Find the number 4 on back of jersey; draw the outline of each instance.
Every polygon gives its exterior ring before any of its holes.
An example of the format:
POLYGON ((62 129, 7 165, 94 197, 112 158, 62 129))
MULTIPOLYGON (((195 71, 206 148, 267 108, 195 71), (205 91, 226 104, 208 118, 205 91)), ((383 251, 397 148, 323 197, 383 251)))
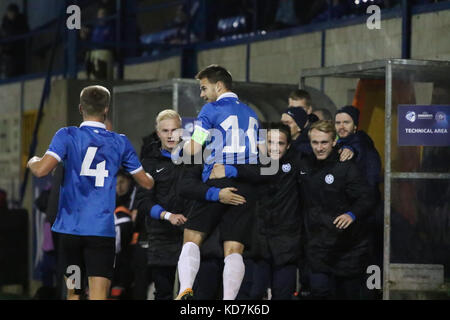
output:
POLYGON ((95 187, 104 187, 104 182, 105 178, 109 176, 109 171, 105 169, 106 165, 106 161, 101 162, 96 165, 96 169, 92 169, 90 168, 98 148, 96 147, 89 147, 82 163, 81 169, 80 176, 91 176, 95 177, 95 187))

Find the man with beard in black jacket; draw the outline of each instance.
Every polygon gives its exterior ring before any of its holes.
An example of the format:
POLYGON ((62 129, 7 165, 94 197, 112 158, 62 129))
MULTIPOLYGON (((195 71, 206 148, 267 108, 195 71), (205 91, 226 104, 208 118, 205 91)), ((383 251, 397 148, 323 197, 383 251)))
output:
POLYGON ((145 148, 146 152, 141 165, 154 177, 155 185, 151 191, 139 188, 136 197, 138 210, 143 212, 147 215, 148 247, 148 261, 155 284, 155 300, 173 300, 173 294, 177 262, 181 250, 183 238, 183 231, 181 227, 186 221, 185 212, 189 207, 189 202, 180 196, 179 188, 182 183, 182 178, 185 166, 176 164, 172 161, 171 152, 178 145, 180 138, 181 118, 175 110, 164 110, 157 115, 156 122, 156 130, 159 140, 155 140, 145 148))
POLYGON ((380 193, 377 185, 381 182, 381 178, 380 174, 381 170, 381 161, 380 156, 374 145, 374 143, 370 136, 362 130, 358 130, 360 111, 351 105, 343 107, 336 112, 335 119, 335 125, 338 136, 337 147, 345 146, 347 148, 351 148, 355 155, 355 162, 372 189, 376 199, 380 199, 380 193))
POLYGON ((382 266, 383 262, 383 212, 379 185, 381 181, 381 161, 380 156, 374 145, 373 139, 362 130, 358 130, 360 113, 358 109, 349 105, 343 107, 336 112, 335 119, 335 127, 339 138, 336 146, 351 149, 355 154, 354 158, 355 162, 370 188, 376 204, 374 208, 374 213, 369 217, 370 247, 370 264, 382 266))
POLYGON ((312 124, 309 135, 314 155, 302 160, 300 169, 302 211, 304 218, 305 242, 305 252, 308 265, 311 270, 310 283, 312 296, 317 299, 359 299, 363 276, 367 266, 368 244, 367 219, 371 212, 374 202, 368 185, 364 180, 357 167, 353 161, 340 162, 335 140, 337 134, 333 123, 329 121, 320 121, 312 124))

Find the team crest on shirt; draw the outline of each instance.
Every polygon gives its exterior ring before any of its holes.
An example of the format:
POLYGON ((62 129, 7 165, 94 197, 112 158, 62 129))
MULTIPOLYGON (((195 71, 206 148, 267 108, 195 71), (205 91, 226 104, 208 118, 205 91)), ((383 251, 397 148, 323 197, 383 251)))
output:
POLYGON ((282 165, 282 171, 286 173, 290 172, 291 168, 291 167, 290 163, 289 163, 282 165))
POLYGON ((332 184, 334 181, 334 176, 332 174, 328 174, 327 176, 326 174, 325 181, 327 184, 332 184))

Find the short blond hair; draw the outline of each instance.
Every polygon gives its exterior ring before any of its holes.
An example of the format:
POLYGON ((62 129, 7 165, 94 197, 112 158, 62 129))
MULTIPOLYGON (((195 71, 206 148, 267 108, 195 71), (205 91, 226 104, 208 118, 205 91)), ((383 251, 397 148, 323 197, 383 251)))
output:
POLYGON ((182 120, 179 114, 175 110, 171 109, 167 109, 162 111, 157 115, 156 120, 155 126, 158 131, 159 127, 159 123, 164 120, 173 119, 178 120, 181 128, 181 126, 182 120))
POLYGON ((330 133, 333 141, 336 139, 337 135, 336 129, 334 124, 332 121, 328 120, 321 120, 316 122, 315 122, 311 125, 308 133, 308 137, 311 138, 311 131, 314 129, 326 133, 330 133))

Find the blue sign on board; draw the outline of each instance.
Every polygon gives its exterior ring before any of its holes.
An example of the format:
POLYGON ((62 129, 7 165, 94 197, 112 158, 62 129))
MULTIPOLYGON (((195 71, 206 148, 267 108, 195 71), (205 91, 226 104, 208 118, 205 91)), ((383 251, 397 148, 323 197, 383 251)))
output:
POLYGON ((431 105, 427 106, 411 105, 399 105, 398 110, 398 146, 450 146, 450 129, 449 125, 450 115, 450 106, 444 105, 431 105))

